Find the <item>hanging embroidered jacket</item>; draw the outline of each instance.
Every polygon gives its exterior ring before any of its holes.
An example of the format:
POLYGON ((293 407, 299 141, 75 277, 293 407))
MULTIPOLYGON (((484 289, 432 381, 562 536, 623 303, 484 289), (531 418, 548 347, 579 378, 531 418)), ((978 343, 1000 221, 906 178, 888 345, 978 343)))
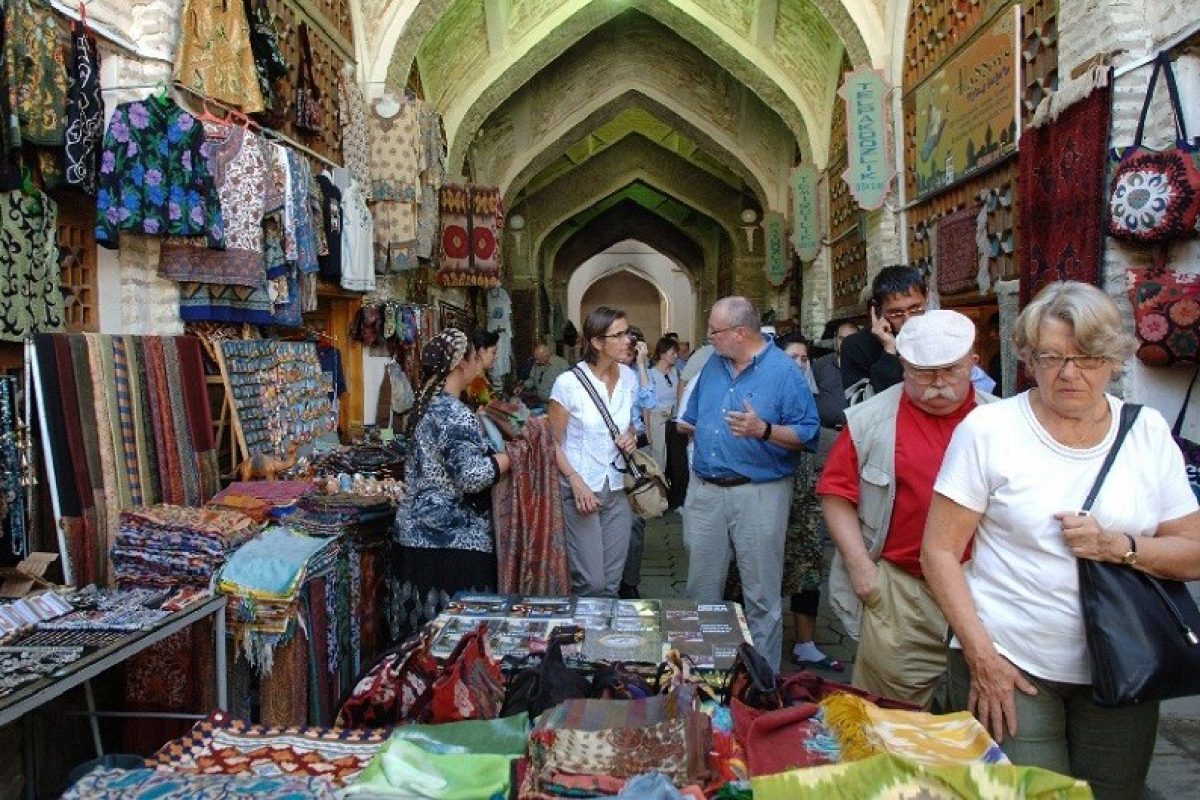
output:
POLYGON ((4 65, 12 109, 16 111, 19 127, 14 130, 14 121, 10 120, 10 135, 16 144, 25 141, 42 145, 62 145, 66 122, 65 113, 68 84, 67 70, 68 48, 54 13, 41 2, 32 0, 6 0, 4 65))
POLYGON ((118 247, 120 230, 152 235, 207 236, 211 247, 224 248, 224 236, 219 197, 209 167, 208 150, 202 125, 169 97, 156 95, 145 100, 121 104, 115 110, 104 139, 97 198, 97 221, 95 235, 97 244, 114 249, 118 247))
POLYGON ((174 79, 202 95, 241 108, 248 113, 261 112, 264 107, 245 9, 242 3, 228 1, 217 3, 210 0, 187 0, 181 15, 180 39, 175 62, 174 79))
POLYGON ((32 195, 16 190, 0 193, 0 252, 5 254, 7 278, 0 282, 0 340, 21 341, 34 333, 61 330, 64 324, 63 304, 57 235, 57 204, 37 189, 32 195))
POLYGON ((282 106, 276 86, 277 82, 287 77, 290 71, 289 65, 283 56, 279 45, 278 36, 266 0, 244 0, 244 12, 249 25, 249 37, 265 111, 281 111, 282 106))
POLYGON ((20 187, 22 182, 20 167, 20 131, 15 109, 17 87, 13 86, 10 81, 10 71, 7 67, 12 57, 8 44, 7 29, 7 19, 11 13, 3 2, 0 2, 0 72, 0 191, 12 190, 20 187))
POLYGON ((65 178, 68 185, 77 187, 88 195, 94 196, 97 191, 100 152, 103 135, 104 108, 100 87, 99 73, 100 65, 96 42, 81 22, 74 22, 72 36, 73 46, 69 73, 70 81, 66 102, 65 158, 66 162, 65 178))

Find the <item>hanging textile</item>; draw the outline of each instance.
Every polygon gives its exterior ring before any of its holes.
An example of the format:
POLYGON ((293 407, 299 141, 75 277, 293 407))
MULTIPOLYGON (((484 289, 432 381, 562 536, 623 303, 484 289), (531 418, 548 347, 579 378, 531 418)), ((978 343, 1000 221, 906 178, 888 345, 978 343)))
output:
POLYGON ((344 163, 352 178, 362 187, 370 187, 372 178, 370 157, 371 145, 368 129, 367 104, 361 89, 351 76, 344 73, 339 76, 339 119, 342 130, 342 147, 344 163))
POLYGON ((499 333, 500 337, 498 342, 496 358, 492 370, 492 379, 497 382, 512 371, 512 329, 512 299, 504 288, 497 286, 489 290, 487 297, 488 330, 499 333))
POLYGON ((288 76, 290 68, 282 54, 270 10, 265 0, 244 0, 244 11, 249 27, 249 40, 254 59, 260 92, 263 98, 264 112, 270 113, 272 126, 277 128, 281 119, 280 113, 282 106, 276 84, 288 76))
POLYGON ((208 163, 208 150, 202 125, 166 95, 155 95, 145 100, 121 104, 116 108, 105 135, 97 200, 96 243, 114 249, 118 247, 119 232, 125 230, 154 235, 207 236, 211 247, 224 247, 224 235, 219 198, 208 163))
POLYGON ((186 0, 181 16, 180 33, 173 74, 174 79, 201 95, 241 108, 248 113, 260 112, 265 107, 244 4, 234 1, 215 3, 210 0, 186 0))
POLYGON ((408 270, 418 266, 416 255, 418 184, 425 165, 425 153, 421 137, 420 117, 422 102, 409 98, 397 99, 388 95, 371 107, 368 114, 369 121, 371 184, 375 237, 375 270, 380 275, 408 270), (397 112, 389 117, 380 112, 389 102, 398 104, 397 112))
POLYGON ((63 36, 53 11, 40 0, 9 0, 6 4, 4 65, 13 109, 17 112, 19 129, 14 132, 13 143, 28 142, 41 145, 62 145, 66 121, 68 43, 63 36))
POLYGON ((325 171, 315 178, 320 191, 321 205, 320 227, 326 240, 325 254, 319 256, 319 270, 322 277, 331 281, 339 281, 342 273, 342 195, 325 171))
POLYGON ((21 158, 20 148, 21 142, 19 120, 15 111, 18 101, 16 93, 20 85, 12 83, 14 59, 19 57, 14 38, 8 36, 11 12, 5 4, 0 3, 0 191, 7 191, 18 188, 22 182, 20 166, 21 158))
POLYGON ((420 115, 421 137, 425 153, 424 166, 419 186, 416 253, 419 258, 429 259, 433 257, 438 232, 439 210, 438 194, 445 177, 446 144, 440 114, 430 106, 423 106, 420 115))
POLYGON ((35 333, 63 329, 64 318, 57 234, 57 206, 53 200, 36 188, 31 194, 18 190, 0 193, 0 253, 4 253, 4 279, 0 284, 0 341, 20 341, 35 333))
POLYGON ((1107 158, 1106 144, 1111 117, 1111 86, 1096 87, 1087 97, 1063 110, 1054 120, 1041 127, 1028 127, 1022 134, 1019 146, 1019 195, 1018 262, 1020 266, 1020 303, 1024 306, 1049 282, 1072 279, 1099 286, 1106 210, 1103 189, 1106 180, 1107 158))
POLYGON ((976 233, 978 210, 975 206, 969 206, 939 218, 936 223, 936 254, 935 265, 937 290, 943 294, 955 294, 975 289, 979 258, 976 233))
POLYGON ((442 186, 440 196, 441 234, 441 256, 436 280, 441 286, 480 287, 488 288, 500 285, 500 249, 499 232, 503 223, 503 208, 499 188, 446 183, 442 186))
POLYGON ((100 155, 104 129, 104 108, 99 79, 100 62, 96 41, 83 22, 74 22, 72 28, 72 46, 70 68, 70 80, 66 102, 65 159, 66 163, 65 178, 67 184, 78 188, 86 194, 94 196, 97 191, 100 155))
POLYGON ((23 559, 29 552, 25 496, 22 480, 24 473, 22 466, 22 437, 31 433, 28 429, 21 430, 17 378, 9 376, 0 376, 0 565, 11 566, 23 559))
POLYGON ((341 287, 355 291, 373 291, 375 287, 375 278, 373 244, 374 234, 372 217, 366 203, 361 184, 356 180, 352 180, 342 193, 342 208, 343 218, 341 287))

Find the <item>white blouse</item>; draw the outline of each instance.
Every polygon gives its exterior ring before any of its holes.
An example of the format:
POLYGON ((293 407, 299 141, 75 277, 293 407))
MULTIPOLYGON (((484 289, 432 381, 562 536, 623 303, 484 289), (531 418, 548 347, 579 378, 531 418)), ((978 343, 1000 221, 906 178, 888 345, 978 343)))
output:
MULTIPOLYGON (((574 372, 566 371, 554 381, 550 399, 563 407, 569 416, 562 446, 573 469, 579 473, 587 485, 595 492, 602 491, 606 487, 615 490, 623 489, 623 475, 617 466, 624 467, 619 458, 619 452, 604 420, 591 397, 574 372)), ((585 362, 579 362, 579 367, 595 388, 598 395, 604 400, 619 433, 628 431, 631 424, 631 411, 637 392, 637 379, 632 369, 624 365, 618 365, 619 375, 613 394, 609 396, 604 382, 597 378, 585 362)))

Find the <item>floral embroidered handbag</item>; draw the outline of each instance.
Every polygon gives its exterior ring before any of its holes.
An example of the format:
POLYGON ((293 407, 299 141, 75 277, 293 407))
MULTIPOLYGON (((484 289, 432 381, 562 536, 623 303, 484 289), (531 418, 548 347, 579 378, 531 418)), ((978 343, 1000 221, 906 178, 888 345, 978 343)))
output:
POLYGON ((1200 210, 1200 166, 1197 162, 1200 142, 1188 138, 1177 87, 1169 55, 1164 52, 1158 56, 1148 86, 1133 145, 1124 149, 1114 149, 1110 155, 1116 165, 1110 181, 1108 229, 1114 238, 1136 243, 1163 243, 1195 234, 1200 210), (1162 150, 1152 150, 1142 146, 1143 134, 1155 87, 1160 73, 1166 77, 1177 134, 1176 146, 1162 150))
POLYGON ((1200 363, 1200 274, 1172 270, 1164 264, 1164 252, 1153 267, 1127 270, 1128 292, 1133 309, 1136 334, 1140 343, 1137 353, 1138 359, 1149 366, 1169 366, 1180 362, 1200 363))
POLYGON ((294 107, 294 126, 300 132, 311 135, 319 135, 324 131, 324 112, 321 106, 322 94, 314 76, 313 59, 307 23, 301 22, 298 30, 301 52, 294 107))

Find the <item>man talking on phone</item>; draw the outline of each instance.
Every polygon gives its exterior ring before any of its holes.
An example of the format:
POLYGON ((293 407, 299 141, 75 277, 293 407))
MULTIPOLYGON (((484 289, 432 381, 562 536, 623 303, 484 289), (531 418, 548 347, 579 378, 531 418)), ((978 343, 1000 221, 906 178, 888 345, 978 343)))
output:
POLYGON ((896 337, 908 319, 926 313, 927 292, 924 277, 918 269, 902 266, 890 266, 882 269, 873 279, 870 305, 870 327, 849 336, 842 342, 841 359, 842 381, 848 404, 854 405, 903 381, 903 370, 896 348, 896 337))

